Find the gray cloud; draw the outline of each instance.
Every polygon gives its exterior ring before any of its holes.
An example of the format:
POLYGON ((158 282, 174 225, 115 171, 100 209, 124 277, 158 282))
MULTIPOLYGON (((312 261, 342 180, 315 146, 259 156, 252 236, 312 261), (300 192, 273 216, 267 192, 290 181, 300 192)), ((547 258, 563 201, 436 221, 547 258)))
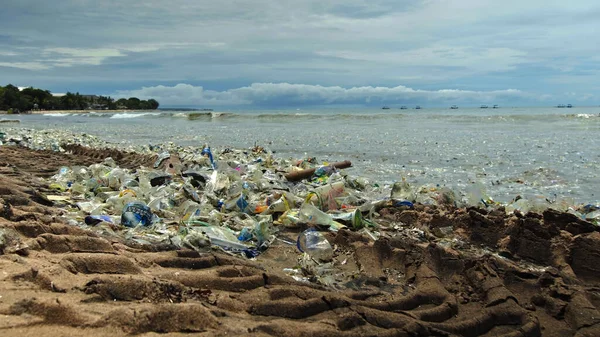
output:
POLYGON ((591 75, 598 73, 600 48, 595 42, 600 25, 596 19, 600 4, 593 0, 571 2, 470 0, 453 1, 407 0, 266 0, 244 1, 173 0, 169 1, 105 0, 65 0, 56 2, 40 0, 5 0, 0 11, 0 69, 4 80, 27 86, 51 83, 59 88, 83 83, 89 88, 100 82, 115 89, 178 83, 207 84, 240 88, 250 83, 285 82, 313 85, 352 87, 379 86, 396 87, 400 84, 416 88, 449 88, 499 90, 506 88, 520 88, 538 94, 559 95, 564 92, 585 92, 597 83, 591 75), (562 78, 570 80, 568 85, 557 80, 562 78))
POLYGON ((209 105, 222 106, 251 105, 262 106, 299 105, 354 104, 376 105, 381 104, 406 104, 414 102, 426 102, 433 105, 437 105, 455 102, 497 102, 509 100, 527 100, 538 99, 534 95, 513 89, 490 91, 474 91, 450 89, 436 90, 417 90, 403 86, 389 87, 377 87, 367 86, 347 88, 336 86, 328 86, 280 83, 254 83, 248 86, 221 91, 207 90, 200 86, 195 86, 188 84, 178 84, 174 86, 157 86, 128 91, 120 91, 114 94, 115 97, 129 97, 133 96, 144 99, 155 98, 164 105, 176 105, 199 106, 209 105))

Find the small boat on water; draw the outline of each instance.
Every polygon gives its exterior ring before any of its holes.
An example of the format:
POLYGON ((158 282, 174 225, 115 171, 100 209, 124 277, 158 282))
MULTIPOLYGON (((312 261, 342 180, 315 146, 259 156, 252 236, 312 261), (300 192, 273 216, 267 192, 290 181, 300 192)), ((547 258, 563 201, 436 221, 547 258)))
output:
POLYGON ((458 109, 458 106, 457 105, 453 105, 449 108, 452 109, 458 109))
POLYGON ((415 108, 416 109, 421 109, 421 107, 417 105, 415 108))
POLYGON ((572 104, 567 104, 566 108, 567 107, 568 108, 572 108, 573 107, 572 104))
POLYGON ((481 105, 480 108, 482 109, 486 109, 489 107, 486 105, 481 105))
POLYGON ((405 106, 401 106, 400 109, 405 110, 408 108, 405 106))
POLYGON ((567 107, 563 104, 559 104, 555 107, 560 108, 564 108, 567 107))
POLYGON ((495 104, 494 106, 493 104, 493 109, 495 109, 499 108, 499 106, 495 104))
POLYGON ((386 110, 389 109, 391 108, 387 106, 382 106, 384 107, 380 108, 386 110))

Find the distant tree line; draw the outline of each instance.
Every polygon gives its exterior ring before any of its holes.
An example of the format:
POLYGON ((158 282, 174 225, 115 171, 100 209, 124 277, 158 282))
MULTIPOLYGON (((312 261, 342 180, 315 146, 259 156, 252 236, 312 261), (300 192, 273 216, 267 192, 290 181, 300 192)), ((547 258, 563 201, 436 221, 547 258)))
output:
POLYGON ((127 99, 123 98, 116 100, 110 97, 98 95, 81 95, 77 93, 68 92, 64 95, 60 96, 53 96, 50 91, 31 87, 20 90, 15 86, 10 84, 4 87, 0 86, 0 110, 12 113, 28 112, 34 110, 84 110, 88 109, 101 110, 131 109, 140 110, 153 110, 159 108, 159 102, 153 99, 143 100, 133 97, 127 99))

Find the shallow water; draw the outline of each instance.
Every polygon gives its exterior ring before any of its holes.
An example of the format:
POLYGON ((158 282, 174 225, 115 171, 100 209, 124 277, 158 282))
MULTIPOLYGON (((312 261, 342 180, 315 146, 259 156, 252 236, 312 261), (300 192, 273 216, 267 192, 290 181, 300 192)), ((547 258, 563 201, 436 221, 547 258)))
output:
POLYGON ((506 202, 518 195, 529 197, 541 196, 551 199, 570 199, 575 203, 596 203, 600 198, 596 192, 600 187, 599 171, 600 141, 598 137, 600 129, 600 107, 566 109, 542 108, 461 109, 383 110, 373 108, 355 109, 333 109, 215 112, 164 112, 107 114, 103 113, 61 115, 57 114, 8 116, 3 117, 21 119, 20 127, 39 129, 45 128, 62 129, 96 135, 108 141, 129 144, 153 144, 171 141, 183 145, 202 146, 205 142, 217 151, 226 147, 252 147, 255 143, 275 151, 278 156, 300 158, 308 156, 327 161, 352 160, 354 167, 348 173, 366 176, 384 185, 405 177, 412 185, 437 184, 463 191, 474 181, 480 181, 495 200, 506 202))

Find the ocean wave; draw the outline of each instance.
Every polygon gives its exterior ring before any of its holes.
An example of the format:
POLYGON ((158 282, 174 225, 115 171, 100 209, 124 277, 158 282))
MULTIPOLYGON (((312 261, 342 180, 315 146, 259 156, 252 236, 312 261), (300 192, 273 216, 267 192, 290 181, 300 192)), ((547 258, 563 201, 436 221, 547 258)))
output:
POLYGON ((569 114, 564 116, 567 118, 580 118, 587 119, 591 118, 600 117, 600 115, 596 114, 592 114, 580 113, 578 114, 569 114))
POLYGON ((276 113, 252 114, 242 115, 245 117, 256 118, 262 120, 274 120, 278 121, 283 120, 342 120, 365 119, 380 119, 385 118, 392 119, 405 117, 405 115, 397 113, 393 114, 369 113, 293 113, 276 113))
POLYGON ((42 115, 52 117, 66 117, 71 115, 73 114, 67 113, 45 113, 42 115))
POLYGON ((215 119, 231 117, 236 116, 237 114, 226 112, 219 112, 207 111, 205 112, 200 112, 180 113, 176 114, 173 116, 181 117, 185 117, 191 120, 204 119, 215 119))
POLYGON ((594 117, 600 117, 597 113, 575 113, 571 114, 543 113, 524 114, 520 113, 441 113, 406 112, 401 113, 397 112, 341 111, 276 111, 270 112, 258 111, 223 112, 207 111, 164 111, 160 112, 133 112, 113 113, 101 112, 79 113, 47 113, 43 116, 58 117, 65 117, 70 116, 81 117, 123 119, 136 118, 183 118, 194 121, 239 120, 253 120, 269 122, 317 121, 321 120, 325 121, 380 120, 392 120, 408 118, 412 119, 416 118, 421 119, 448 121, 463 123, 485 122, 490 123, 502 123, 529 122, 554 120, 558 121, 567 119, 574 120, 594 120, 594 117))
POLYGON ((120 119, 139 118, 145 116, 159 116, 162 114, 160 113, 121 113, 117 114, 113 114, 110 118, 113 119, 120 119))

